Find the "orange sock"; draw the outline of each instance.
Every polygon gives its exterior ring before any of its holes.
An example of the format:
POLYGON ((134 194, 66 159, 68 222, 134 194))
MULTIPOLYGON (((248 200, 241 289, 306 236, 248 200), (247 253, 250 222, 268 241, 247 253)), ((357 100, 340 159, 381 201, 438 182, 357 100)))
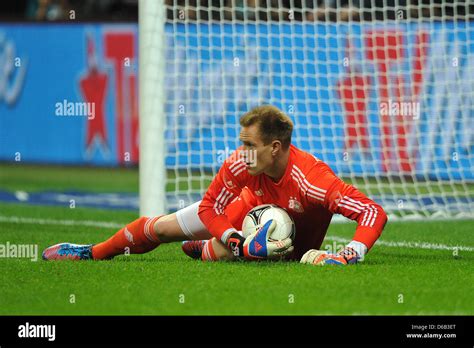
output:
POLYGON ((203 248, 201 258, 204 261, 217 261, 217 259, 213 246, 212 239, 211 239, 207 241, 203 248))
POLYGON ((93 259, 101 260, 102 259, 109 259, 117 255, 126 253, 126 252, 139 254, 148 252, 156 248, 161 243, 154 232, 153 227, 156 221, 164 215, 150 218, 146 217, 142 217, 128 224, 107 240, 93 246, 92 251, 93 259))

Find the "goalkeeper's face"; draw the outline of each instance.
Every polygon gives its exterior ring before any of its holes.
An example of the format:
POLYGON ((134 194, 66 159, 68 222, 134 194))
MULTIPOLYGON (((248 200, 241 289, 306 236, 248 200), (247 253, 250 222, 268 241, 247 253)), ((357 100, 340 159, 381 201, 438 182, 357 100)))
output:
POLYGON ((268 171, 274 166, 276 158, 278 154, 278 148, 275 153, 274 142, 266 145, 263 141, 259 131, 258 125, 255 124, 247 127, 242 127, 240 134, 240 139, 243 145, 243 151, 241 152, 241 156, 246 163, 248 172, 251 175, 257 175, 268 171))

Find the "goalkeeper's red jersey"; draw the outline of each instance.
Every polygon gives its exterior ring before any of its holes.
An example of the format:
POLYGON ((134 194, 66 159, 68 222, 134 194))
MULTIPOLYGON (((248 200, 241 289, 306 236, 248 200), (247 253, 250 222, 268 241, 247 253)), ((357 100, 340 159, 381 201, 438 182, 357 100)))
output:
POLYGON ((279 182, 275 182, 265 174, 251 176, 247 171, 245 162, 239 159, 240 148, 226 160, 209 187, 199 207, 199 217, 212 235, 222 240, 235 229, 240 230, 243 218, 251 208, 261 204, 272 203, 284 208, 293 218, 296 226, 295 257, 299 257, 309 249, 320 247, 334 213, 341 214, 350 219, 356 221, 358 225, 353 240, 364 243, 369 250, 380 235, 387 220, 387 217, 382 207, 367 197, 353 186, 345 183, 337 177, 327 164, 308 153, 299 149, 292 145, 286 171, 279 182))

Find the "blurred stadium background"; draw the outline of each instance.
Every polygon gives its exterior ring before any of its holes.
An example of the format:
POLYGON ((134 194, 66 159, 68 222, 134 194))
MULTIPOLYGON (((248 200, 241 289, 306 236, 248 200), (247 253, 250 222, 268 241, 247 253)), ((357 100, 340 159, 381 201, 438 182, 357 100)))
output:
MULTIPOLYGON (((337 173, 375 197, 394 218, 407 216, 414 219, 472 217, 473 205, 472 145, 474 72, 473 63, 474 51, 473 4, 462 0, 440 1, 381 0, 333 1, 248 0, 177 1, 167 0, 161 18, 159 13, 148 13, 152 24, 142 30, 163 45, 162 76, 147 85, 145 114, 163 126, 164 145, 147 145, 145 159, 158 168, 144 179, 148 188, 160 185, 161 195, 151 198, 164 203, 152 209, 174 211, 199 199, 224 158, 238 146, 238 116, 259 103, 275 103, 296 121, 294 143, 329 163, 337 173)), ((64 188, 39 186, 26 191, 9 183, 28 173, 38 179, 56 170, 48 165, 75 167, 74 173, 97 172, 98 168, 115 168, 113 177, 123 172, 126 181, 135 174, 139 158, 138 31, 138 1, 129 0, 73 1, 34 0, 2 3, 0 35, 2 75, 0 112, 2 177, 1 201, 60 205, 73 200, 80 206, 138 209, 137 188, 137 184, 121 184, 119 177, 113 191, 102 195, 88 193, 87 184, 71 180, 64 188), (78 103, 94 105, 94 117, 86 116, 78 103), (24 173, 27 164, 36 166, 24 173)), ((156 59, 144 64, 145 68, 162 64, 156 59)), ((107 192, 107 185, 97 185, 97 190, 107 192)), ((58 181, 67 180, 58 169, 58 181)))
MULTIPOLYGON (((364 278, 369 291, 357 298, 368 313, 474 313, 465 289, 470 265, 472 273, 474 190, 473 154, 474 104, 474 3, 462 0, 166 0, 162 9, 139 14, 138 0, 22 0, 0 2, 0 241, 36 243, 42 248, 59 241, 96 242, 110 235, 120 226, 136 217, 140 208, 138 159, 150 164, 140 186, 142 196, 156 186, 159 199, 151 195, 152 206, 144 210, 154 212, 173 211, 199 199, 224 159, 238 146, 238 118, 245 110, 262 103, 273 103, 295 119, 294 143, 327 162, 337 173, 383 205, 394 224, 389 224, 368 266, 401 264, 386 279, 376 269, 374 278, 364 278), (418 294, 418 302, 405 309, 371 298, 372 288, 382 293, 396 288, 411 265, 408 260, 421 260, 426 264, 413 270, 417 281, 406 279, 404 291, 418 294), (139 32, 164 47, 161 54, 140 62, 139 32), (455 271, 445 254, 467 254, 455 271), (144 102, 139 99, 139 64, 149 83, 143 87, 144 102), (442 295, 432 279, 445 280, 447 296, 442 295), (138 118, 145 119, 159 128, 140 127, 138 118), (427 295, 417 292, 422 287, 427 295)), ((25 267, 20 264, 1 262, 2 271, 23 281, 2 290, 4 313, 68 313, 68 307, 55 302, 53 284, 64 286, 49 277, 50 266, 25 267), (23 303, 29 292, 45 297, 44 303, 23 303)), ((111 266, 66 266, 100 282, 106 269, 118 279, 106 290, 117 293, 132 274, 144 272, 142 281, 157 281, 141 267, 150 255, 138 257, 128 273, 111 266)), ((118 305, 91 300, 78 313, 116 313, 119 308, 140 313, 155 313, 143 304, 123 299, 118 305)), ((162 246, 160 274, 174 277, 168 292, 181 287, 174 259, 185 260, 176 246, 162 246)), ((343 301, 320 288, 326 313, 353 313, 353 294, 343 301)), ((331 228, 328 243, 345 243, 353 233, 352 225, 331 228)), ((350 283, 351 273, 334 275, 315 270, 329 289, 331 284, 350 283)), ((210 294, 192 313, 220 313, 210 294)), ((255 305, 260 313, 274 313, 269 300, 255 305)), ((231 265, 222 265, 211 275, 219 282, 231 265)), ((100 289, 88 285, 84 296, 102 298, 100 289)), ((298 308, 297 313, 311 313, 312 300, 309 293, 306 304, 298 308)), ((293 276, 288 274, 288 285, 311 281, 299 278, 297 269, 293 276)), ((268 271, 267 286, 278 273, 278 266, 266 266, 268 271)), ((167 313, 180 313, 182 307, 161 308, 167 313)), ((70 275, 62 274, 73 286, 80 285, 70 275)), ((144 52, 154 52, 154 42, 148 42, 144 52)), ((251 267, 242 272, 243 279, 257 269, 251 267)), ((197 276, 208 266, 193 266, 197 276)))

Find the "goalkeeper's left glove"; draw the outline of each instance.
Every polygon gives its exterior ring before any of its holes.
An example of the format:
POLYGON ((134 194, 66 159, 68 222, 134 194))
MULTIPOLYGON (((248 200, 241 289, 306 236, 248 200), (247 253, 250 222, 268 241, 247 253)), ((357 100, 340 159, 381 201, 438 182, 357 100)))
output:
POLYGON ((291 239, 287 238, 275 241, 270 240, 270 235, 276 227, 277 223, 274 219, 268 221, 255 233, 247 237, 244 243, 244 255, 246 259, 255 260, 268 258, 269 259, 280 259, 294 250, 291 239))
POLYGON ((292 240, 289 238, 279 241, 270 241, 269 238, 276 226, 276 221, 272 220, 268 220, 256 233, 250 235, 246 238, 237 232, 232 233, 227 240, 227 245, 232 252, 237 257, 243 257, 250 260, 263 259, 275 259, 280 258, 292 252, 293 251, 292 240))
POLYGON ((358 262, 360 258, 358 254, 353 248, 346 246, 344 249, 335 254, 324 251, 313 249, 306 252, 302 257, 300 262, 303 263, 322 266, 328 264, 341 265, 354 264, 358 262))

